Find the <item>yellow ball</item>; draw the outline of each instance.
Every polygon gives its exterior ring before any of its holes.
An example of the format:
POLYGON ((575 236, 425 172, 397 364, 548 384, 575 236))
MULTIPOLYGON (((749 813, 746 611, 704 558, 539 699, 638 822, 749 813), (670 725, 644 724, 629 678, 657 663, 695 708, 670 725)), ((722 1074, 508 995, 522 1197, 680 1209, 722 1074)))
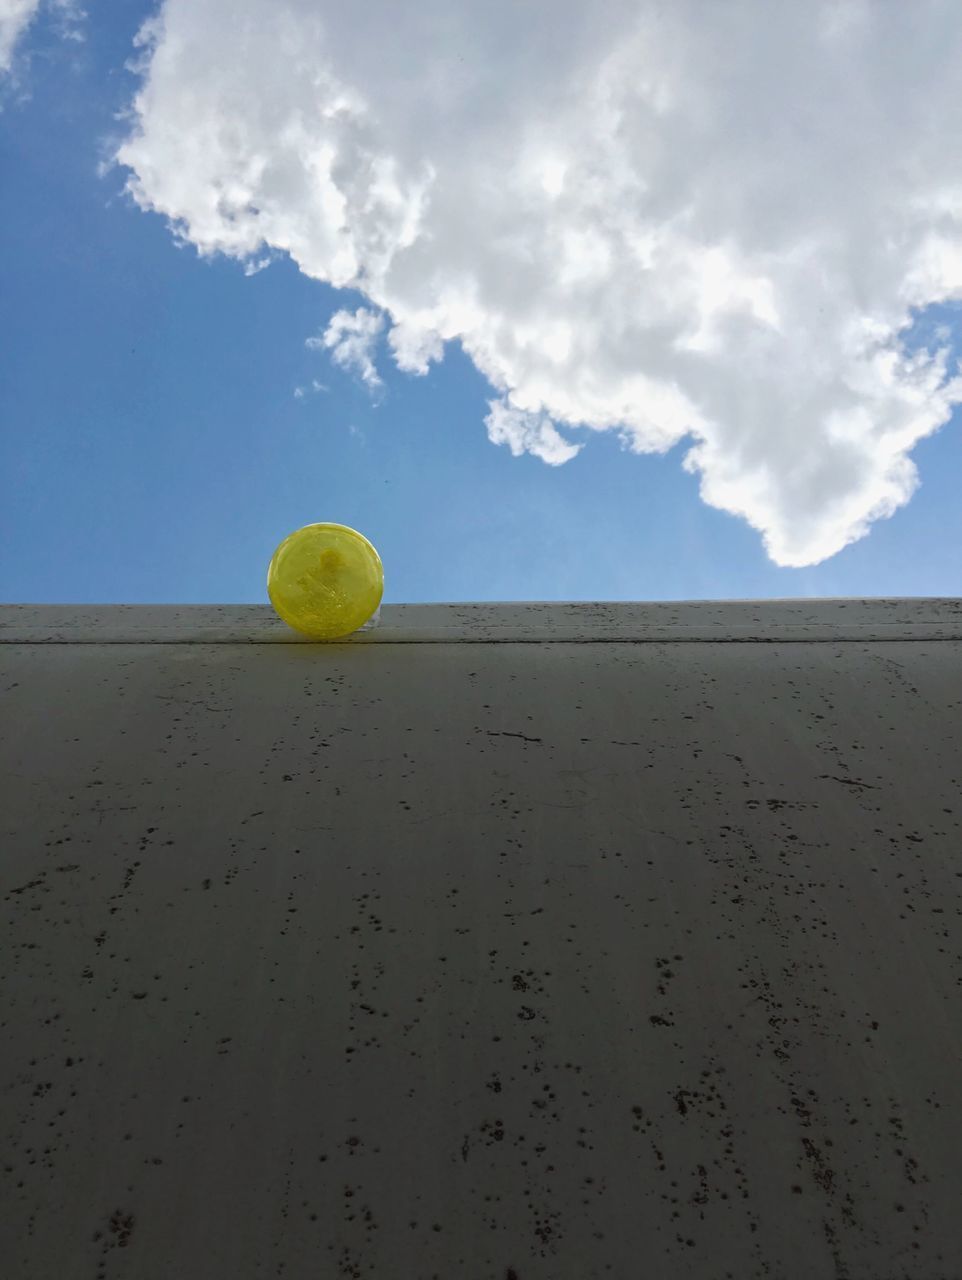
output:
POLYGON ((363 535, 346 526, 334 523, 314 523, 297 530, 282 541, 274 553, 268 570, 267 589, 273 608, 290 627, 314 639, 327 640, 347 636, 365 624, 377 610, 383 594, 383 567, 376 549, 363 535))

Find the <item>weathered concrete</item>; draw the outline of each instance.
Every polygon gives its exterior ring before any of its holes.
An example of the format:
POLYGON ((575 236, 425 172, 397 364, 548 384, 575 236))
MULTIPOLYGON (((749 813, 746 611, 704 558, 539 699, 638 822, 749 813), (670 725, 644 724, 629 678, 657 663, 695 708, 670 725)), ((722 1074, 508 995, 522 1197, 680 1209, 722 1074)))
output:
POLYGON ((962 600, 827 601, 385 607, 379 628, 341 644, 297 643, 263 608, 0 608, 0 950, 0 1275, 5 1280, 313 1280, 323 1278, 514 1280, 749 1280, 958 1280, 962 1275, 962 934, 962 600))
MULTIPOLYGON (((385 605, 376 628, 359 632, 340 643, 393 643, 566 642, 593 643, 663 641, 815 641, 913 639, 962 639, 962 600, 947 598, 891 599, 829 599, 815 600, 657 602, 617 603, 594 602, 470 603, 442 605, 385 605)), ((290 629, 270 608, 254 605, 198 606, 20 606, 0 606, 0 643, 313 643, 290 629)))

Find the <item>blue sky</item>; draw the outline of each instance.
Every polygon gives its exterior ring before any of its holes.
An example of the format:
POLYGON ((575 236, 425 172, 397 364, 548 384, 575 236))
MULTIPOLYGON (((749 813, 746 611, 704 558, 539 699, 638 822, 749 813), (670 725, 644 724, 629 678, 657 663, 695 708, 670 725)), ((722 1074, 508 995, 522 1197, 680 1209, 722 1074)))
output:
MULTIPOLYGON (((760 534, 745 521, 700 500, 697 477, 680 466, 691 439, 660 455, 630 453, 617 432, 565 426, 564 436, 586 447, 560 467, 490 442, 484 420, 495 391, 454 338, 425 377, 406 373, 378 355, 384 393, 374 399, 356 374, 304 342, 323 331, 336 311, 366 304, 363 295, 307 277, 286 254, 250 276, 239 261, 177 246, 162 216, 142 210, 124 193, 125 171, 98 167, 130 126, 116 117, 130 102, 138 78, 124 67, 134 34, 153 6, 105 1, 84 20, 82 42, 64 42, 41 19, 22 41, 17 86, 5 90, 0 124, 0 599, 7 602, 264 602, 266 567, 276 543, 302 524, 327 519, 355 526, 375 543, 385 565, 386 601, 774 598, 798 596, 962 596, 962 438, 959 415, 911 450, 922 484, 910 501, 862 538, 815 565, 779 568, 765 553, 760 534), (294 395, 317 379, 327 390, 294 395)), ((952 303, 925 311, 911 341, 925 346, 938 325, 949 325, 954 356, 960 355, 960 311, 952 303)))

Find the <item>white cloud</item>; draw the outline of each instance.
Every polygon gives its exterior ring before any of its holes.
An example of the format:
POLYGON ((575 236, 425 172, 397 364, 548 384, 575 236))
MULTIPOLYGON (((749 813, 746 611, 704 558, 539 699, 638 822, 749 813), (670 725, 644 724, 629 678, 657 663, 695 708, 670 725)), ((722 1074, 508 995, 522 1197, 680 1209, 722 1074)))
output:
POLYGON ((251 258, 246 261, 244 265, 244 274, 247 276, 252 276, 267 268, 273 260, 271 254, 266 254, 259 258, 251 258))
POLYGON ((8 72, 12 65, 15 46, 35 16, 40 4, 40 0, 0 0, 0 74, 8 72))
POLYGON ((389 332, 388 341, 398 367, 407 372, 422 375, 427 373, 431 362, 441 360, 443 356, 443 341, 437 331, 420 323, 417 317, 409 317, 395 323, 389 332))
POLYGON ((545 414, 533 413, 514 407, 504 399, 490 403, 490 411, 485 420, 490 439, 497 444, 506 443, 514 456, 520 456, 527 451, 550 465, 561 465, 575 456, 583 446, 572 444, 561 437, 553 423, 545 414))
POLYGON ((0 77, 11 74, 18 44, 41 11, 45 11, 56 34, 62 39, 81 43, 84 38, 81 24, 87 15, 77 0, 0 0, 0 77))
POLYGON ((333 363, 346 370, 355 370, 367 386, 373 390, 382 386, 381 380, 374 366, 371 353, 384 324, 384 317, 362 307, 353 313, 343 310, 337 311, 332 317, 323 335, 319 337, 309 338, 306 343, 309 348, 330 350, 333 363))
POLYGON ((919 482, 910 450, 949 418, 962 386, 943 353, 907 355, 899 337, 917 307, 962 296, 962 107, 957 70, 962 60, 962 8, 956 0, 874 5, 862 0, 807 0, 803 3, 612 0, 592 7, 575 0, 473 5, 431 0, 399 10, 394 0, 370 0, 362 7, 309 0, 167 0, 144 36, 144 75, 131 136, 118 153, 138 202, 165 215, 200 251, 249 258, 286 251, 307 275, 362 292, 374 309, 339 313, 321 343, 374 387, 372 344, 388 316, 388 344, 399 367, 422 374, 455 338, 498 391, 486 421, 491 439, 558 465, 577 453, 556 426, 615 429, 637 453, 663 452, 690 436, 684 467, 699 475, 703 500, 751 522, 775 563, 802 567, 828 558, 906 502, 919 482))

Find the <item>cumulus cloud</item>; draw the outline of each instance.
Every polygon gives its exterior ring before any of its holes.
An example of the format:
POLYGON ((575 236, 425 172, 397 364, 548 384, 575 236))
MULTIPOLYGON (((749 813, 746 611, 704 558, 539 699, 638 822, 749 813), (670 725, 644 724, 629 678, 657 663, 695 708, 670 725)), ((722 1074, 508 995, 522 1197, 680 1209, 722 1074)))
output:
POLYGON ((336 311, 322 336, 308 339, 306 345, 314 349, 328 349, 335 364, 344 369, 356 371, 366 385, 373 390, 380 387, 382 383, 373 363, 372 352, 378 336, 384 326, 384 317, 361 306, 353 313, 343 310, 336 311))
POLYGON ((320 343, 374 386, 373 343, 388 320, 387 346, 399 367, 421 375, 455 338, 496 390, 486 422, 492 440, 557 465, 575 456, 563 428, 616 430, 636 453, 662 453, 687 439, 683 467, 699 476, 702 499, 751 523, 775 564, 804 567, 830 557, 907 501, 919 482, 912 447, 946 422, 962 396, 962 379, 943 350, 910 352, 902 340, 917 308, 962 297, 961 8, 957 0, 918 0, 910 5, 831 0, 774 5, 768 0, 598 0, 492 1, 484 6, 431 0, 399 10, 393 0, 368 0, 362 7, 315 0, 167 0, 142 34, 143 74, 130 136, 117 153, 137 202, 168 217, 178 235, 202 251, 255 261, 265 252, 286 252, 308 276, 360 291, 372 308, 337 314, 320 343))

